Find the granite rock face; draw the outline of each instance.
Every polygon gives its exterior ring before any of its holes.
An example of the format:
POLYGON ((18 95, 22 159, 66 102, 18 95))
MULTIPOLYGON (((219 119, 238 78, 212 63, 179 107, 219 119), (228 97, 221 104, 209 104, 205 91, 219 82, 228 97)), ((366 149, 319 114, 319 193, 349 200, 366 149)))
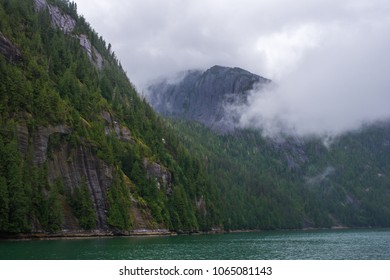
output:
POLYGON ((87 36, 83 34, 82 34, 78 37, 80 41, 80 44, 84 49, 87 53, 89 60, 99 69, 103 68, 104 64, 104 60, 102 56, 91 43, 87 36))
MULTIPOLYGON (((64 143, 59 149, 55 151, 47 162, 49 181, 53 183, 57 178, 61 178, 64 183, 64 187, 69 190, 79 187, 82 183, 86 183, 90 193, 97 218, 97 229, 101 231, 106 231, 110 228, 107 223, 107 213, 108 209, 107 196, 108 189, 110 188, 113 178, 113 167, 108 165, 100 159, 87 147, 79 146, 75 148, 71 148, 68 144, 64 143)), ((73 230, 78 230, 72 227, 72 221, 73 217, 69 217, 65 216, 64 229, 73 230)))
POLYGON ((167 195, 171 195, 173 191, 172 188, 172 177, 170 172, 163 166, 155 162, 151 162, 146 158, 144 158, 143 162, 146 173, 148 179, 153 180, 155 181, 156 185, 156 187, 160 189, 164 189, 167 195))
MULTIPOLYGON (((76 20, 69 15, 63 12, 56 6, 48 4, 46 0, 34 0, 35 4, 36 10, 39 11, 46 9, 48 10, 51 20, 52 25, 57 28, 61 30, 66 34, 71 34, 74 29, 75 29, 76 25, 76 20)), ((104 65, 104 59, 103 57, 92 44, 86 35, 83 34, 74 36, 79 40, 81 46, 86 52, 90 61, 100 70, 104 65)))
MULTIPOLYGON (((72 192, 84 183, 88 188, 96 215, 96 227, 95 232, 106 234, 116 230, 109 226, 107 219, 109 207, 107 195, 112 184, 115 171, 115 167, 105 162, 96 155, 96 153, 90 145, 86 144, 71 145, 66 139, 72 132, 71 128, 65 125, 49 126, 38 126, 32 132, 25 121, 21 119, 16 129, 19 151, 26 157, 31 156, 33 164, 38 167, 47 168, 48 182, 53 186, 58 179, 62 181, 65 191, 72 192)), ((134 232, 141 235, 145 231, 153 231, 161 227, 154 220, 147 206, 132 196, 131 207, 131 212, 134 232)), ((168 195, 172 189, 172 180, 171 175, 166 168, 152 161, 144 160, 145 169, 149 178, 156 181, 156 187, 165 188, 168 195)), ((121 126, 108 112, 102 112, 102 116, 107 123, 107 129, 122 141, 129 142, 133 141, 130 135, 130 130, 126 127, 121 126)), ((65 232, 82 232, 80 225, 69 206, 65 202, 63 212, 63 223, 61 229, 65 232)), ((34 230, 40 231, 39 224, 33 226, 34 230)), ((127 185, 131 190, 131 181, 127 185)))
POLYGON ((22 56, 20 51, 18 47, 16 46, 9 40, 0 32, 0 54, 2 54, 8 61, 12 63, 16 63, 22 59, 22 56))
POLYGON ((49 12, 53 26, 55 26, 60 29, 66 34, 67 34, 73 31, 76 25, 76 20, 71 17, 71 16, 64 13, 60 10, 57 6, 49 5, 46 0, 35 0, 35 6, 38 11, 39 11, 43 10, 47 8, 49 12))
POLYGON ((134 143, 134 141, 131 135, 131 132, 128 127, 124 126, 121 126, 117 120, 114 120, 110 113, 104 110, 101 114, 102 117, 105 121, 105 134, 108 135, 114 135, 120 140, 124 142, 134 143))
POLYGON ((226 132, 234 129, 235 121, 228 113, 225 109, 229 104, 241 104, 247 102, 247 98, 248 94, 255 86, 260 88, 270 82, 270 80, 254 74, 239 68, 232 68, 219 66, 215 66, 205 71, 188 71, 177 81, 172 82, 166 79, 153 84, 148 87, 148 100, 158 113, 163 115, 185 119, 198 121, 219 132, 226 132))
POLYGON ((57 133, 64 134, 69 134, 72 130, 69 128, 63 125, 57 125, 59 126, 39 127, 37 129, 37 133, 34 135, 33 140, 34 153, 33 162, 36 165, 41 165, 46 162, 47 158, 47 152, 49 141, 49 137, 53 134, 57 133))
MULTIPOLYGON (((67 143, 63 141, 55 148, 51 150, 49 155, 50 138, 56 134, 63 135, 67 135, 71 133, 72 129, 64 125, 51 126, 47 127, 40 126, 34 132, 30 132, 25 123, 21 121, 21 124, 17 127, 19 150, 23 155, 31 152, 33 164, 37 166, 47 165, 48 179, 49 183, 53 184, 58 179, 62 179, 65 189, 72 191, 83 183, 86 183, 91 195, 97 217, 97 229, 104 231, 108 230, 107 219, 107 207, 108 209, 106 194, 112 182, 113 172, 113 167, 108 165, 95 155, 88 146, 82 146, 72 147, 67 143)), ((63 229, 66 230, 80 230, 79 226, 73 215, 65 215, 63 229)))

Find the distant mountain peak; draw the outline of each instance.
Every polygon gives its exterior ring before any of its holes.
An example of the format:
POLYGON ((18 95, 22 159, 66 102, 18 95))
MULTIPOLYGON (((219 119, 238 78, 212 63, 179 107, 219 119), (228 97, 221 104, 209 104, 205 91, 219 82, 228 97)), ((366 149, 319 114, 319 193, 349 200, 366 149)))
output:
POLYGON ((216 65, 204 71, 189 71, 183 72, 184 76, 181 76, 175 83, 171 80, 165 79, 159 81, 153 84, 148 87, 148 100, 158 113, 163 115, 178 118, 197 121, 219 132, 226 132, 234 130, 236 123, 234 116, 228 115, 225 109, 227 104, 235 103, 240 104, 247 102, 247 98, 250 91, 256 86, 262 87, 263 85, 268 84, 270 80, 237 67, 227 67, 216 65))

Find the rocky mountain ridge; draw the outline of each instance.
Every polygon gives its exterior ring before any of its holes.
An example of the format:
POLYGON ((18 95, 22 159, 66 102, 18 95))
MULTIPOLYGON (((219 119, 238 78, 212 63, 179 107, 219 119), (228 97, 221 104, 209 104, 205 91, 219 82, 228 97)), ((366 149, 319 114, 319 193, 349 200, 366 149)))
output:
POLYGON ((118 60, 104 41, 77 13, 75 4, 64 0, 28 0, 0 2, 0 15, 0 93, 0 237, 19 234, 39 236, 73 236, 131 234, 161 234, 248 229, 280 229, 319 228, 337 226, 390 226, 390 217, 389 125, 377 125, 333 140, 332 145, 324 146, 320 139, 297 139, 289 136, 271 141, 256 130, 235 130, 235 118, 226 118, 225 109, 232 104, 245 104, 252 89, 267 86, 271 81, 242 69, 217 66, 205 71, 188 71, 177 79, 166 79, 151 87, 153 103, 162 113, 176 119, 165 119, 158 116, 145 100, 140 97, 128 79, 118 60))
MULTIPOLYGON (((390 198, 388 164, 388 147, 382 143, 388 143, 390 123, 385 121, 368 125, 357 131, 348 132, 332 139, 332 143, 324 144, 324 140, 319 136, 300 137, 286 133, 271 138, 263 136, 261 130, 249 129, 241 129, 235 126, 234 120, 241 116, 231 115, 231 111, 224 111, 231 105, 245 105, 248 92, 256 85, 258 90, 272 82, 241 69, 216 66, 206 71, 189 71, 184 73, 180 79, 166 79, 150 85, 148 101, 160 114, 173 118, 173 122, 178 128, 178 133, 184 132, 182 140, 193 153, 205 158, 211 178, 219 173, 219 179, 214 179, 223 190, 232 185, 237 185, 237 194, 243 189, 250 189, 253 194, 246 199, 251 201, 255 197, 262 201, 259 208, 264 209, 266 203, 270 203, 269 209, 274 209, 283 204, 302 202, 304 206, 303 226, 309 228, 334 226, 338 227, 376 225, 384 225, 390 222, 385 213, 390 213, 387 203, 390 198), (272 193, 279 191, 277 199, 272 202, 272 193), (289 194, 283 198, 283 191, 289 194), (373 193, 380 196, 374 198, 373 193), (242 74, 245 78, 239 79, 242 74)), ((279 219, 284 219, 288 211, 281 209, 279 219)), ((261 215, 261 209, 252 215, 261 215)), ((248 206, 247 212, 254 211, 248 206)))
POLYGON ((238 105, 246 103, 249 92, 255 87, 259 90, 272 81, 237 67, 233 68, 220 66, 214 66, 205 71, 192 70, 182 73, 179 79, 173 82, 168 79, 164 79, 152 84, 148 88, 147 99, 157 112, 165 116, 197 121, 206 125, 214 130, 222 133, 234 130, 237 120, 229 113, 225 110, 228 106, 234 104, 238 105))

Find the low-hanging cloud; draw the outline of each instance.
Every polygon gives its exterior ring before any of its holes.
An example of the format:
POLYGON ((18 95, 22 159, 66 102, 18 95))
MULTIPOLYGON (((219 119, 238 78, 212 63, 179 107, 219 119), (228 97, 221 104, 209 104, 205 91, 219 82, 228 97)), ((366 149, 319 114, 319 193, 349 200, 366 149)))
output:
POLYGON ((227 66, 237 66, 273 80, 273 86, 263 91, 253 91, 249 99, 250 107, 230 109, 240 113, 240 124, 245 127, 259 127, 269 134, 288 131, 298 134, 336 134, 359 127, 361 123, 389 117, 389 104, 390 42, 390 2, 386 0, 300 0, 292 1, 276 0, 208 1, 168 0, 164 1, 150 0, 76 0, 79 11, 112 46, 133 83, 140 89, 149 81, 168 74, 191 69, 206 69, 216 64, 227 66))
POLYGON ((249 106, 242 110, 241 125, 247 127, 259 127, 264 129, 265 133, 272 134, 288 131, 299 135, 314 134, 339 134, 346 130, 356 129, 364 123, 371 122, 390 117, 390 112, 388 104, 390 100, 390 57, 388 53, 390 42, 385 34, 390 34, 390 22, 373 20, 369 22, 339 23, 333 23, 326 25, 311 25, 307 27, 300 27, 292 30, 298 30, 297 36, 302 39, 295 44, 294 34, 279 35, 287 39, 286 45, 278 41, 275 48, 288 48, 277 52, 291 59, 279 62, 285 66, 279 69, 274 63, 279 59, 272 59, 272 53, 268 66, 274 69, 276 78, 273 86, 267 88, 263 91, 253 91, 249 99, 249 106))

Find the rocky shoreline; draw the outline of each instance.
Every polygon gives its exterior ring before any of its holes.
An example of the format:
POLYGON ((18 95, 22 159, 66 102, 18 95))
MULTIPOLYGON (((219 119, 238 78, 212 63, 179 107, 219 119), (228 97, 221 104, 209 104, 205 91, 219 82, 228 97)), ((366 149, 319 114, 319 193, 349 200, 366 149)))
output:
POLYGON ((54 233, 44 232, 24 233, 10 234, 0 234, 0 240, 15 240, 54 239, 72 239, 89 238, 110 237, 121 236, 125 237, 144 236, 167 236, 188 235, 211 234, 235 233, 246 232, 258 232, 263 230, 225 230, 217 228, 216 230, 215 228, 208 231, 171 231, 167 229, 139 229, 128 231, 104 231, 100 230, 84 231, 83 230, 75 231, 64 230, 59 232, 54 233))
MULTIPOLYGON (((193 235, 210 234, 215 234, 238 233, 272 231, 272 230, 251 229, 235 230, 231 230, 213 229, 209 231, 171 231, 167 229, 136 229, 138 230, 126 231, 103 231, 99 230, 87 231, 69 231, 65 230, 57 233, 40 232, 30 233, 6 234, 0 234, 0 240, 39 240, 62 239, 75 239, 90 238, 121 237, 162 236, 193 235)), ((335 230, 342 230, 363 229, 367 227, 359 227, 353 228, 345 226, 336 226, 328 228, 315 228, 309 227, 300 229, 296 229, 296 231, 302 231, 335 230)), ((283 231, 287 229, 277 229, 283 231)))
POLYGON ((93 231, 64 231, 53 233, 44 232, 26 233, 10 234, 6 234, 0 235, 0 240, 21 240, 44 239, 67 239, 90 238, 106 237, 123 236, 168 236, 177 235, 177 233, 164 229, 148 230, 150 229, 138 229, 140 230, 126 231, 101 231, 97 230, 93 231))

